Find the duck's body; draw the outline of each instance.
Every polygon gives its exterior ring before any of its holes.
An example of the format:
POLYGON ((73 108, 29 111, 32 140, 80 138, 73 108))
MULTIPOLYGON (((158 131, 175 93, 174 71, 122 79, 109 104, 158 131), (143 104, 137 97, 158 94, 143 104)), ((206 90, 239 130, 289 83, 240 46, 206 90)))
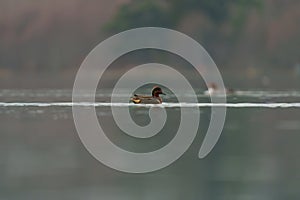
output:
POLYGON ((160 87, 154 87, 152 91, 152 96, 147 96, 134 94, 134 96, 130 99, 133 103, 138 104, 161 104, 162 102, 162 98, 158 95, 163 94, 164 94, 161 89, 160 87))
POLYGON ((132 102, 136 104, 161 104, 162 102, 162 101, 161 97, 157 97, 147 96, 137 95, 135 94, 131 99, 132 102))
MULTIPOLYGON (((218 89, 217 85, 215 83, 211 83, 208 88, 208 90, 204 91, 204 94, 207 95, 220 95, 224 94, 224 92, 218 89)), ((232 89, 225 89, 225 94, 231 95, 229 94, 234 94, 234 90, 232 89)))

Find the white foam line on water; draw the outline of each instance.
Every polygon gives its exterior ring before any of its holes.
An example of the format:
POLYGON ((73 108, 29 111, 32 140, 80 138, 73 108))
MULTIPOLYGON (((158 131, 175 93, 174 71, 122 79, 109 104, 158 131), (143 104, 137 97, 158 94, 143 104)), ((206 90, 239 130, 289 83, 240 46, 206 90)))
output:
POLYGON ((176 107, 219 107, 240 108, 300 108, 300 103, 174 103, 152 104, 144 104, 122 103, 108 103, 100 102, 96 103, 84 102, 77 103, 69 102, 0 102, 0 107, 63 107, 80 106, 84 106, 107 107, 128 107, 126 106, 135 107, 171 107, 169 108, 176 107))

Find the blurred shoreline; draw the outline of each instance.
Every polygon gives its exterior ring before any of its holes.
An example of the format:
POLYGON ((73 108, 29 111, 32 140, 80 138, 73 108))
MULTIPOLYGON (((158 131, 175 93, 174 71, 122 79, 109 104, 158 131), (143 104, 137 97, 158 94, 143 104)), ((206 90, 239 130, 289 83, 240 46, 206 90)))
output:
MULTIPOLYGON (((288 70, 288 69, 281 68, 272 69, 272 73, 269 75, 265 69, 257 70, 257 68, 242 68, 238 70, 234 69, 227 69, 219 68, 221 75, 223 76, 224 84, 229 88, 245 90, 251 90, 256 88, 268 90, 300 90, 300 76, 296 74, 293 69, 288 70)), ((58 73, 40 72, 23 72, 7 71, 3 73, 0 73, 0 89, 72 89, 76 75, 77 70, 73 70, 64 70, 58 73)), ((122 74, 123 70, 115 70, 107 70, 107 75, 102 86, 105 88, 112 88, 114 83, 118 77, 122 74)), ((197 82, 199 79, 191 77, 188 79, 197 87, 205 89, 206 87, 203 82, 197 82)), ((187 74, 192 74, 194 71, 182 70, 187 74)))

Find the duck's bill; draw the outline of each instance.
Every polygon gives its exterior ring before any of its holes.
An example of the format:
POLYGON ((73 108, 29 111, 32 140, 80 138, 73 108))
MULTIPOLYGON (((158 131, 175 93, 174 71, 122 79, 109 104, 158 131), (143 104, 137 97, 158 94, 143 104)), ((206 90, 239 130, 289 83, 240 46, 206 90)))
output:
POLYGON ((161 94, 163 95, 167 95, 166 94, 162 92, 161 94))

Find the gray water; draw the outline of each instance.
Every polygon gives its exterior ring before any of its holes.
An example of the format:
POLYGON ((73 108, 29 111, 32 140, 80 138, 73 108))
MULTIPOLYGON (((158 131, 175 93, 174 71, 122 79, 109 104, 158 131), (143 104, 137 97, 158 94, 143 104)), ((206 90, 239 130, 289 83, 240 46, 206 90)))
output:
MULTIPOLYGON (((155 172, 144 174, 129 174, 110 169, 99 162, 90 155, 81 142, 75 129, 72 114, 71 90, 0 90, 0 199, 18 200, 51 199, 100 199, 109 200, 156 199, 160 200, 226 199, 230 200, 267 199, 277 200, 288 199, 300 199, 300 186, 300 149, 299 145, 300 137, 300 93, 296 91, 239 91, 234 95, 228 96, 228 104, 220 106, 227 106, 227 115, 225 125, 219 141, 211 153, 203 159, 198 159, 198 152, 209 123, 211 106, 219 106, 210 103, 209 98, 197 91, 199 104, 187 105, 200 109, 201 118, 199 131, 193 143, 186 153, 178 160, 166 168, 155 172)), ((142 152, 160 148, 171 140, 178 125, 181 104, 177 103, 175 97, 170 94, 165 97, 165 103, 160 106, 165 108, 168 114, 167 128, 154 137, 146 140, 131 138, 116 127, 115 123, 110 123, 112 116, 110 106, 130 106, 132 116, 136 123, 142 125, 149 123, 148 107, 135 106, 126 102, 121 102, 117 105, 111 105, 109 91, 99 91, 96 96, 96 109, 98 118, 101 125, 105 126, 109 138, 120 147, 133 151, 142 152)))

